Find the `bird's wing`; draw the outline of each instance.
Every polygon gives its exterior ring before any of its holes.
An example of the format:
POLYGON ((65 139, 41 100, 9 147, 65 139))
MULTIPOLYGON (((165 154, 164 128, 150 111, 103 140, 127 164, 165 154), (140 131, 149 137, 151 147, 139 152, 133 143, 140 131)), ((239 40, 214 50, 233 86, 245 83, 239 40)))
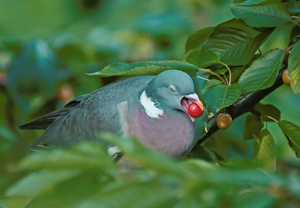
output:
POLYGON ((42 129, 46 129, 52 124, 55 119, 62 115, 66 115, 76 106, 81 102, 83 96, 81 96, 71 101, 62 108, 56 111, 54 111, 50 113, 31 122, 20 126, 19 128, 22 130, 42 129))
POLYGON ((142 77, 137 77, 131 78, 109 85, 89 94, 78 97, 59 110, 51 113, 28 124, 21 126, 22 129, 46 129, 45 133, 35 142, 33 146, 43 145, 66 146, 76 143, 83 140, 92 140, 97 138, 97 132, 104 131, 118 133, 122 134, 125 130, 122 123, 120 113, 120 105, 123 111, 128 101, 132 102, 132 98, 138 101, 138 94, 144 89, 147 84, 153 77, 151 76, 144 76, 142 77))

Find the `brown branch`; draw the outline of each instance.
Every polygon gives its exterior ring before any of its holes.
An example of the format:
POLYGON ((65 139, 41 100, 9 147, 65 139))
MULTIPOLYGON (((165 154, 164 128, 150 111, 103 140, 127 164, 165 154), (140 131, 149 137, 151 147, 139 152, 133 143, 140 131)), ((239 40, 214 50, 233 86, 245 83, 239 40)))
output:
POLYGON ((211 136, 219 130, 218 126, 216 124, 217 117, 220 113, 224 113, 225 112, 231 115, 231 116, 233 120, 242 115, 248 112, 252 112, 254 111, 254 107, 265 97, 282 85, 283 85, 282 76, 283 71, 288 67, 284 66, 279 72, 274 83, 271 87, 248 94, 241 98, 230 106, 223 109, 216 113, 213 117, 208 120, 208 125, 212 125, 211 127, 205 136, 200 139, 199 140, 194 147, 192 151, 197 148, 197 146, 202 144, 205 141, 211 136))

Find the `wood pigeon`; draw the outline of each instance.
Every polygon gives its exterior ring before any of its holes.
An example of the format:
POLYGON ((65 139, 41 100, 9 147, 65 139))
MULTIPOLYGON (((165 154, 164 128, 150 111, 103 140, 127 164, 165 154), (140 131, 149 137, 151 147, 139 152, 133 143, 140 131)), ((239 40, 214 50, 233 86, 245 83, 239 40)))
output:
MULTIPOLYGON (((20 126, 20 129, 46 129, 43 135, 38 138, 31 147, 34 148, 41 146, 68 146, 84 140, 99 140, 97 137, 99 131, 116 133, 125 136, 130 136, 136 138, 144 145, 152 149, 173 157, 177 157, 186 153, 191 147, 193 143, 195 131, 194 118, 189 115, 188 107, 192 103, 196 103, 203 110, 203 105, 199 98, 195 92, 194 84, 190 76, 184 72, 177 70, 167 70, 155 76, 141 76, 129 78, 106 86, 91 93, 80 96, 72 100, 62 108, 56 111, 50 113, 27 124, 20 126)), ((112 147, 108 148, 109 152, 115 149, 112 147)))

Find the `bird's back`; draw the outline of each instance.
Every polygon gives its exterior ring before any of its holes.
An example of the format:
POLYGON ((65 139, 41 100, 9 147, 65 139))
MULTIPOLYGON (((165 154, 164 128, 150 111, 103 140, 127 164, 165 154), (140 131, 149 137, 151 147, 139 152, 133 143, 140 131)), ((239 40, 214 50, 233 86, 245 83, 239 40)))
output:
POLYGON ((153 76, 142 76, 138 77, 133 77, 106 86, 89 94, 83 95, 76 98, 62 108, 36 120, 20 127, 22 129, 47 129, 41 137, 37 139, 33 145, 33 148, 40 145, 43 146, 68 146, 83 140, 92 140, 96 139, 96 136, 99 131, 118 133, 122 134, 123 129, 122 126, 119 109, 118 108, 120 103, 138 101, 140 93, 153 78, 153 76))

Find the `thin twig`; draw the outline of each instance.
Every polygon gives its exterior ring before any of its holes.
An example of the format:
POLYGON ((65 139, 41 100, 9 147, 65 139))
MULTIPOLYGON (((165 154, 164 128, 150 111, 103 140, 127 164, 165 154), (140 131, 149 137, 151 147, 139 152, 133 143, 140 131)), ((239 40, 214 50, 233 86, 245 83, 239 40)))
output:
POLYGON ((227 69, 229 73, 229 80, 228 85, 231 85, 231 81, 232 77, 231 71, 228 65, 222 62, 220 63, 225 66, 227 69))
POLYGON ((300 24, 294 20, 293 19, 289 20, 294 23, 299 27, 300 27, 300 24))
POLYGON ((195 76, 198 78, 208 81, 211 81, 209 79, 199 76, 195 76))
POLYGON ((286 51, 290 51, 291 49, 292 48, 296 45, 294 44, 292 45, 286 49, 286 51))
POLYGON ((223 81, 224 84, 228 84, 226 82, 221 76, 214 72, 210 70, 206 69, 199 68, 199 69, 197 70, 202 71, 208 72, 216 76, 223 81))
POLYGON ((229 84, 228 78, 227 78, 225 74, 223 74, 224 79, 225 79, 227 84, 229 84))
POLYGON ((266 118, 268 118, 272 120, 277 123, 279 123, 277 122, 279 121, 274 118, 270 116, 266 116, 266 118))
POLYGON ((293 19, 300 19, 300 17, 296 16, 289 16, 293 19))

